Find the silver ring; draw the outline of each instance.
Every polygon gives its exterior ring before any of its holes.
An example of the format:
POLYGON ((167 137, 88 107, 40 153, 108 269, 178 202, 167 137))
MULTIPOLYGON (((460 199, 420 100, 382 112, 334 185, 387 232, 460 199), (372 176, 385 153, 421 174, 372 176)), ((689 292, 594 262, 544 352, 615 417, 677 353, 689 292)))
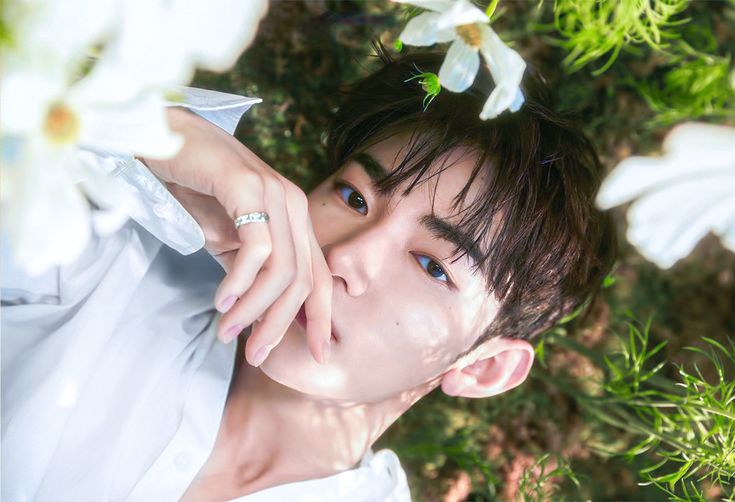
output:
POLYGON ((241 215, 234 219, 235 229, 239 229, 240 226, 252 223, 265 223, 269 221, 269 215, 265 212, 252 212, 245 214, 241 215))

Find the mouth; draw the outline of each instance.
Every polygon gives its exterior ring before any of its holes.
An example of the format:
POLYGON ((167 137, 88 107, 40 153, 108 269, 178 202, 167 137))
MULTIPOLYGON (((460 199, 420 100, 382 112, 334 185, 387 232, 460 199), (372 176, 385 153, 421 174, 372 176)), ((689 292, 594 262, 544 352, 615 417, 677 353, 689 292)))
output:
MULTIPOLYGON (((305 311, 305 305, 302 305, 297 314, 295 320, 301 327, 305 332, 307 323, 305 311)), ((331 343, 339 343, 340 338, 337 330, 335 326, 334 321, 332 321, 331 326, 331 343)))

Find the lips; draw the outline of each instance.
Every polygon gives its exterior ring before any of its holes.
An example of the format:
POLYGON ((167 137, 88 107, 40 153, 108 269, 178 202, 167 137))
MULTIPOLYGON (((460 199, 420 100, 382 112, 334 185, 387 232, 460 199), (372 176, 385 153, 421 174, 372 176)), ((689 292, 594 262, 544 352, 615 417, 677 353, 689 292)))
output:
MULTIPOLYGON (((295 318, 296 322, 306 331, 306 327, 307 323, 305 311, 305 305, 302 304, 295 318)), ((333 342, 338 343, 340 338, 333 320, 331 326, 331 338, 333 342)))

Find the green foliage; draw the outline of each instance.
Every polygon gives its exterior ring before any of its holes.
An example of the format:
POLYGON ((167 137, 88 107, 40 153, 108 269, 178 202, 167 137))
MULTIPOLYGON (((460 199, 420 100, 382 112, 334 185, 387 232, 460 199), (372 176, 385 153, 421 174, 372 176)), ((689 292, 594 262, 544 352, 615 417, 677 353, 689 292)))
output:
POLYGON ((532 467, 524 471, 519 484, 518 500, 525 502, 542 502, 552 499, 561 502, 567 499, 554 491, 558 486, 558 480, 565 478, 570 480, 575 486, 579 487, 580 483, 570 466, 567 460, 559 456, 555 457, 548 453, 541 456, 532 467))
POLYGON ((651 325, 650 319, 641 329, 633 323, 628 323, 628 333, 617 352, 604 358, 607 373, 600 386, 604 393, 600 396, 581 394, 575 396, 585 409, 599 420, 633 434, 639 438, 635 444, 620 452, 607 452, 621 454, 631 460, 644 454, 658 460, 638 470, 643 482, 653 484, 676 500, 704 500, 701 482, 706 480, 718 488, 723 495, 732 499, 735 494, 731 485, 735 480, 735 344, 731 339, 727 345, 705 337, 707 348, 687 347, 688 351, 699 355, 708 365, 708 376, 698 363, 693 363, 691 370, 682 365, 677 367, 677 379, 671 380, 661 375, 667 362, 659 358, 665 342, 649 347, 649 333, 651 325))
POLYGON ((653 124, 669 125, 677 122, 711 116, 735 117, 735 87, 731 81, 730 58, 704 54, 698 54, 696 58, 674 57, 666 66, 667 70, 662 79, 645 81, 637 85, 639 91, 656 115, 653 124))
POLYGON ((11 13, 14 9, 18 9, 18 6, 9 7, 8 0, 0 0, 0 47, 5 46, 13 46, 13 40, 10 22, 9 21, 9 17, 16 13, 11 13))
MULTIPOLYGON (((649 127, 669 126, 677 122, 704 118, 727 119, 735 116, 735 84, 731 64, 733 47, 721 47, 722 35, 718 36, 717 29, 728 16, 735 23, 735 2, 693 2, 687 0, 555 0, 553 7, 553 25, 561 40, 555 40, 567 51, 562 64, 571 72, 575 72, 590 64, 604 60, 591 74, 596 77, 611 69, 623 51, 628 51, 627 66, 617 71, 627 73, 625 80, 637 90, 656 117, 647 123, 649 127), (641 78, 635 65, 654 69, 641 78), (708 12, 704 5, 712 7, 708 12)), ((542 23, 536 29, 549 30, 542 23)))
POLYGON ((495 13, 496 10, 499 2, 499 0, 491 0, 488 6, 485 11, 485 15, 486 14, 488 18, 492 18, 495 13))
POLYGON ((667 47, 669 42, 679 37, 678 27, 688 20, 676 18, 688 5, 690 0, 554 0, 554 27, 565 38, 560 44, 570 52, 563 62, 574 72, 588 64, 606 57, 606 62, 593 73, 598 75, 606 71, 613 64, 624 47, 644 44, 657 50, 662 50, 667 47))
MULTIPOLYGON (((679 379, 672 389, 661 389, 659 384, 642 391, 639 385, 633 393, 629 393, 635 386, 605 386, 609 393, 624 400, 634 411, 636 415, 650 430, 643 442, 625 453, 630 456, 635 455, 650 447, 663 460, 640 472, 643 478, 670 494, 678 496, 674 490, 678 486, 684 498, 700 499, 701 491, 690 478, 697 482, 707 478, 732 500, 734 494, 731 483, 735 480, 735 382, 732 372, 735 367, 735 344, 731 341, 728 347, 716 341, 705 337, 709 346, 707 350, 696 347, 687 347, 689 351, 701 354, 709 363, 713 374, 708 381, 697 363, 693 364, 693 370, 688 370, 681 365, 678 369, 679 379)), ((651 369, 633 373, 644 373, 649 379, 658 372, 663 363, 651 369)), ((639 347, 645 352, 645 338, 629 341, 629 347, 639 343, 639 347)), ((653 354, 655 348, 647 354, 653 354)))

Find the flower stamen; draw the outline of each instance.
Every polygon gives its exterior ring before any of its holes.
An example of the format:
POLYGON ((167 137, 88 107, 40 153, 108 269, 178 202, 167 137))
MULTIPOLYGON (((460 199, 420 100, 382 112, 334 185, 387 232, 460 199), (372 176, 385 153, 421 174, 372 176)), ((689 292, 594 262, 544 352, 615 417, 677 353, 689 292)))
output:
POLYGON ((480 29, 477 24, 466 24, 464 25, 460 25, 455 28, 456 32, 461 39, 469 46, 473 48, 479 48, 481 44, 482 40, 482 34, 480 29))
POLYGON ((58 145, 62 145, 76 142, 78 138, 80 130, 80 122, 77 114, 69 107, 63 103, 55 103, 49 107, 44 124, 44 132, 49 142, 58 145))

